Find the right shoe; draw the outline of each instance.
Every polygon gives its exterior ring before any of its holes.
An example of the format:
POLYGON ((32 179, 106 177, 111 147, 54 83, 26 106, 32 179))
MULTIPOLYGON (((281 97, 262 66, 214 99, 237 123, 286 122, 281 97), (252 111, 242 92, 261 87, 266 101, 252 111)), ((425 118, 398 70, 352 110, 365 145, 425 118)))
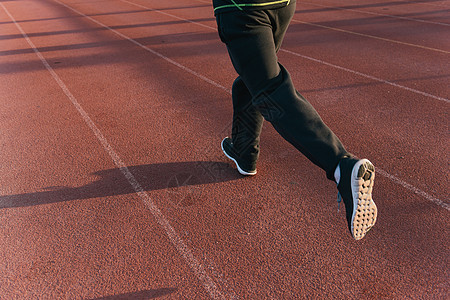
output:
POLYGON ((338 186, 338 202, 344 201, 347 221, 350 232, 354 239, 359 240, 363 238, 366 234, 375 224, 377 217, 377 208, 372 198, 372 191, 374 183, 375 173, 375 168, 369 160, 365 159, 358 159, 351 157, 341 159, 339 164, 340 172, 340 178, 338 186))
POLYGON ((251 161, 243 159, 240 154, 236 151, 230 138, 226 137, 221 143, 221 147, 225 155, 236 164, 236 166, 240 174, 247 176, 257 175, 255 174, 257 173, 256 166, 256 161, 251 161))

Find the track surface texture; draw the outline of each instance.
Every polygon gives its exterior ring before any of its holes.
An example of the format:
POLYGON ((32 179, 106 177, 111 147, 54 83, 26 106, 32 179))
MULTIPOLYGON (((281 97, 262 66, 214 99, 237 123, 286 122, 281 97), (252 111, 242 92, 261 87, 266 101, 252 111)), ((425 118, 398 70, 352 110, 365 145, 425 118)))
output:
POLYGON ((269 123, 264 125, 257 176, 244 178, 221 152, 220 141, 231 132, 231 84, 236 76, 223 45, 218 38, 211 1, 162 0, 0 0, 0 299, 449 299, 450 242, 449 194, 450 1, 379 1, 326 0, 297 2, 297 9, 278 58, 290 72, 297 88, 312 104, 353 154, 370 159, 377 169, 373 196, 378 208, 378 222, 362 241, 353 240, 348 231, 343 207, 338 213, 336 185, 276 133, 269 123))

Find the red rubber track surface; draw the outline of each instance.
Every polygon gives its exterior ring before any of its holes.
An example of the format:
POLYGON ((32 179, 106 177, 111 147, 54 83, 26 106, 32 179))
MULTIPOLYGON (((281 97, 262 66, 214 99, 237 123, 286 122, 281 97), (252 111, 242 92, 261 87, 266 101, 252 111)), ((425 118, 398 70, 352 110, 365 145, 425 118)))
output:
POLYGON ((376 225, 362 241, 354 241, 348 232, 343 209, 337 212, 336 187, 321 171, 281 138, 267 122, 264 127, 257 176, 243 178, 221 152, 220 142, 230 131, 232 113, 230 87, 236 75, 218 35, 210 1, 115 0, 111 1, 75 0, 1 0, 0 13, 0 299, 394 299, 449 299, 449 140, 450 1, 346 1, 326 0, 299 3, 278 59, 290 72, 298 90, 307 98, 353 154, 370 159, 377 169, 374 196, 380 214, 376 225))

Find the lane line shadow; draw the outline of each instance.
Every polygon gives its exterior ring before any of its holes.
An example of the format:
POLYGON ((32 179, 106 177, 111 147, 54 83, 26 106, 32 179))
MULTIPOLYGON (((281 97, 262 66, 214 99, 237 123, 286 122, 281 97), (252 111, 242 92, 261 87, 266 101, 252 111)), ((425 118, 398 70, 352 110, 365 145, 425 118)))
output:
POLYGON ((177 291, 177 288, 159 288, 161 289, 157 289, 141 291, 133 293, 122 294, 118 295, 107 296, 98 298, 90 299, 93 300, 132 300, 130 299, 137 300, 154 299, 174 293, 177 291))

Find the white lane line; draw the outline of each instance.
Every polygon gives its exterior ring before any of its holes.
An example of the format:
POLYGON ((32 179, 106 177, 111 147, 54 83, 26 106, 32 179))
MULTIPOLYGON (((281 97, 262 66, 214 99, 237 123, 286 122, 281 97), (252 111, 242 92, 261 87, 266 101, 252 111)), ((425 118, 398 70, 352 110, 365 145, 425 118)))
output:
MULTIPOLYGON (((55 1, 79 14, 84 16, 96 23, 112 31, 118 35, 152 53, 187 72, 231 94, 231 90, 208 78, 190 69, 155 51, 121 33, 94 19, 56 0, 55 1)), ((403 86, 362 73, 328 63, 309 57, 298 54, 294 52, 282 49, 283 51, 323 64, 356 74, 362 76, 403 89, 429 97, 449 103, 449 99, 439 97, 420 91, 403 86)), ((429 195, 425 192, 407 183, 384 171, 379 173, 413 192, 422 196, 431 201, 437 204, 442 202, 445 206, 439 205, 446 208, 448 205, 437 198, 438 202, 431 199, 436 199, 429 195)), ((207 27, 216 31, 216 28, 204 25, 190 20, 189 22, 207 27)), ((155 12, 161 12, 157 10, 140 5, 136 5, 142 8, 148 9, 155 12)), ((134 5, 133 3, 126 0, 120 0, 134 5)), ((175 17, 178 19, 188 21, 188 20, 179 17, 175 17)), ((164 13, 166 15, 170 14, 164 13)))
POLYGON ((424 3, 423 1, 419 2, 420 1, 410 1, 398 0, 396 1, 405 2, 405 5, 410 4, 410 2, 411 2, 418 5, 423 5, 439 7, 446 8, 450 8, 450 6, 443 5, 434 3, 427 3, 429 2, 424 3))
POLYGON ((201 283, 213 299, 225 299, 225 298, 214 282, 207 273, 205 268, 194 256, 192 251, 185 243, 170 224, 165 217, 142 187, 116 152, 80 104, 61 79, 49 64, 33 43, 28 36, 1 2, 0 4, 25 39, 54 79, 80 114, 85 122, 93 132, 113 161, 126 178, 137 194, 144 203, 166 233, 170 241, 182 256, 194 272, 201 283))
POLYGON ((336 27, 332 27, 314 23, 297 20, 297 19, 293 18, 292 21, 297 23, 304 24, 311 26, 322 28, 335 31, 342 32, 348 34, 360 36, 379 40, 392 43, 423 49, 442 53, 449 54, 450 52, 445 50, 414 44, 409 43, 390 39, 372 35, 357 32, 338 28, 336 27))
POLYGON ((396 177, 381 169, 376 167, 376 173, 380 174, 385 177, 396 183, 413 192, 436 204, 437 205, 449 211, 450 211, 450 204, 446 203, 439 199, 434 197, 431 195, 423 191, 404 181, 396 177))
MULTIPOLYGON (((301 1, 300 3, 315 6, 333 9, 336 10, 341 10, 350 11, 362 14, 366 14, 384 17, 386 17, 411 21, 423 23, 426 23, 435 25, 450 26, 450 24, 433 21, 430 21, 426 20, 407 17, 406 17, 395 15, 384 14, 366 11, 349 8, 348 8, 344 6, 331 6, 323 5, 315 3, 301 1)), ((342 5, 342 3, 339 4, 342 5)))
POLYGON ((407 87, 379 78, 363 73, 356 71, 343 67, 336 65, 318 59, 312 58, 289 50, 283 49, 279 50, 290 54, 296 56, 309 60, 322 64, 341 70, 360 76, 389 85, 406 90, 410 92, 422 95, 431 98, 449 103, 450 103, 450 99, 445 98, 437 96, 418 90, 407 87))
MULTIPOLYGON (((176 16, 166 12, 160 10, 147 7, 146 6, 135 3, 125 0, 121 0, 119 1, 124 2, 137 7, 145 9, 152 12, 155 12, 180 20, 190 23, 194 24, 207 28, 215 30, 215 28, 201 23, 176 16)), ((206 2, 209 4, 210 4, 210 2, 206 2)))

